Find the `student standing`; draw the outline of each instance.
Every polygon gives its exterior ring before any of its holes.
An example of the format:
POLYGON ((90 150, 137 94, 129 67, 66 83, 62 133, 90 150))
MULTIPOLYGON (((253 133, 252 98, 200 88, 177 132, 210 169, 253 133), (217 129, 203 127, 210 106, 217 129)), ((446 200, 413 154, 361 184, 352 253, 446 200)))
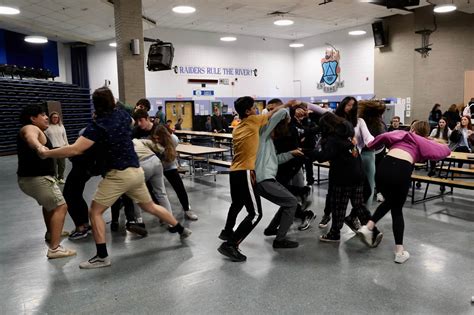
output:
MULTIPOLYGON (((55 148, 63 147, 69 145, 67 137, 66 131, 63 124, 62 125, 62 120, 58 112, 54 111, 50 113, 49 118, 50 123, 48 128, 45 132, 46 136, 50 139, 54 149, 55 148)), ((57 158, 59 159, 54 159, 55 163, 55 176, 59 184, 65 184, 64 175, 66 164, 65 158, 57 158)))
POLYGON ((385 133, 376 137, 368 146, 369 150, 385 145, 389 150, 387 154, 377 167, 376 178, 377 187, 381 192, 385 199, 379 206, 367 224, 361 227, 359 231, 363 241, 370 247, 374 247, 378 245, 378 236, 379 232, 376 227, 376 223, 390 211, 392 218, 393 233, 395 240, 395 255, 394 262, 402 264, 409 259, 410 255, 404 248, 403 241, 404 229, 403 206, 406 200, 410 185, 413 168, 414 163, 427 160, 441 160, 448 156, 451 152, 447 145, 440 144, 432 140, 426 139, 429 133, 430 129, 429 123, 425 121, 418 121, 412 125, 410 132, 404 131, 397 131, 385 133))

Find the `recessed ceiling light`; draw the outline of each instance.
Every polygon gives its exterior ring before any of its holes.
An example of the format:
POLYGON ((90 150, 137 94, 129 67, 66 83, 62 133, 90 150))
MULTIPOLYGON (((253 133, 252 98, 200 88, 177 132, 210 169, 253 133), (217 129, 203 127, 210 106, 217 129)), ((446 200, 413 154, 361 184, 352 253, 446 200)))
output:
POLYGON ((117 43, 115 42, 113 42, 108 44, 110 45, 108 46, 113 47, 117 47, 117 43))
POLYGON ((294 21, 293 20, 285 19, 280 19, 275 21, 274 20, 274 24, 278 26, 288 26, 294 24, 294 21))
POLYGON ((458 8, 453 4, 446 4, 444 5, 436 5, 433 11, 436 13, 446 13, 451 12, 456 10, 458 8))
POLYGON ((38 36, 34 35, 36 36, 26 36, 24 39, 26 42, 38 44, 43 44, 48 42, 48 39, 46 37, 42 36, 38 36))
POLYGON ((0 6, 0 14, 11 15, 15 15, 20 13, 20 10, 18 8, 14 7, 4 6, 0 6))
POLYGON ((296 48, 304 47, 304 45, 305 44, 296 42, 294 43, 289 44, 289 47, 296 48))
POLYGON ((360 30, 355 30, 353 31, 349 31, 348 34, 351 35, 356 36, 365 35, 366 33, 366 31, 360 30))
POLYGON ((229 42, 236 41, 237 39, 236 37, 230 36, 224 36, 226 37, 221 37, 220 40, 222 41, 229 42))
POLYGON ((193 7, 189 6, 176 6, 172 8, 172 11, 176 13, 183 14, 188 14, 193 13, 197 10, 193 7))

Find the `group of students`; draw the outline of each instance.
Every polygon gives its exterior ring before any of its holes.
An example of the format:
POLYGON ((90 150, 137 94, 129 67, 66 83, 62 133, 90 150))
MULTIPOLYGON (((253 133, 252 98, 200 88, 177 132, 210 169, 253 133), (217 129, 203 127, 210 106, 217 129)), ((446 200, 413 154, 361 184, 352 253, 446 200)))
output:
POLYGON ((402 209, 407 197, 414 163, 427 160, 439 160, 448 156, 451 152, 447 146, 428 139, 430 128, 428 122, 420 121, 413 123, 409 131, 384 132, 382 117, 386 105, 375 101, 358 102, 353 96, 344 98, 334 113, 312 104, 295 101, 284 104, 278 99, 270 101, 271 110, 258 116, 253 98, 246 96, 238 99, 234 107, 242 120, 233 133, 234 155, 229 176, 232 201, 224 228, 218 237, 224 241, 217 250, 232 261, 240 262, 246 260, 239 247, 262 218, 260 196, 280 206, 269 225, 264 231, 265 236, 275 235, 273 248, 298 248, 298 242, 288 239, 286 235, 296 216, 303 220, 300 230, 306 228, 314 218, 314 213, 306 208, 309 189, 303 185, 301 168, 309 161, 330 162, 328 191, 324 213, 320 226, 326 226, 332 217, 332 225, 328 232, 320 236, 322 242, 340 242, 340 229, 345 222, 370 247, 377 247, 384 235, 376 228, 376 223, 391 210, 395 240, 395 263, 403 263, 410 257, 403 245, 404 222, 402 209), (385 199, 371 216, 368 206, 373 195, 375 184, 385 199), (316 132, 321 134, 320 144, 301 149, 306 137, 312 137, 316 132), (237 215, 245 205, 248 214, 235 229, 237 215), (302 122, 308 119, 319 121, 316 128, 302 122), (349 216, 345 216, 349 199, 353 208, 349 216), (368 186, 368 194, 363 190, 368 186))
MULTIPOLYGON (((391 210, 396 247, 395 261, 402 264, 410 255, 403 249, 403 234, 404 224, 402 210, 407 195, 413 164, 418 161, 443 159, 451 153, 447 146, 428 139, 429 126, 427 122, 420 121, 413 124, 410 131, 383 132, 379 121, 385 107, 377 102, 359 102, 353 97, 345 98, 334 113, 315 105, 293 100, 285 104, 278 99, 271 100, 266 113, 258 116, 253 98, 246 96, 236 100, 235 109, 242 120, 233 133, 234 154, 229 177, 232 202, 224 228, 218 237, 225 241, 218 248, 219 252, 234 261, 245 261, 247 257, 240 252, 239 246, 261 220, 263 214, 260 196, 280 206, 263 234, 274 237, 273 248, 295 248, 300 245, 286 236, 295 218, 301 219, 299 230, 306 230, 317 216, 308 208, 311 202, 311 187, 304 184, 303 168, 312 168, 312 161, 330 161, 329 184, 324 220, 326 225, 332 219, 332 226, 328 232, 320 237, 321 242, 339 242, 340 231, 344 223, 359 234, 364 242, 371 247, 376 247, 382 239, 382 234, 375 225, 387 212, 391 210), (372 216, 369 210, 375 184, 385 199, 372 216), (238 215, 244 206, 248 213, 244 220, 235 228, 238 215), (377 153, 388 150, 375 171, 377 153), (349 216, 345 217, 349 199, 353 208, 349 216)), ((114 207, 111 228, 117 227, 117 210, 124 203, 127 216, 127 229, 142 235, 145 227, 134 204, 157 217, 169 226, 169 231, 179 233, 184 239, 192 233, 173 217, 164 184, 165 177, 176 192, 187 219, 197 220, 197 216, 191 209, 186 191, 177 170, 176 155, 177 138, 162 124, 153 124, 148 117, 149 103, 141 99, 132 114, 134 119, 116 103, 111 91, 106 87, 95 90, 92 96, 96 116, 72 145, 54 148, 45 133, 48 128, 48 118, 41 106, 27 106, 21 114, 22 127, 18 136, 18 182, 22 191, 35 199, 42 206, 47 230, 50 234, 48 258, 60 258, 75 255, 76 251, 60 246, 60 239, 68 207, 76 227, 72 237, 83 238, 92 230, 96 245, 96 254, 90 259, 81 263, 79 268, 90 269, 110 266, 111 262, 106 245, 104 213, 107 208, 114 207), (72 157, 73 168, 67 177, 63 195, 54 176, 53 159, 72 157), (86 182, 95 175, 102 175, 89 210, 82 195, 86 182)))
MULTIPOLYGON (((163 178, 167 178, 175 189, 188 219, 197 220, 197 216, 191 211, 184 186, 176 170, 176 149, 177 141, 164 125, 157 124, 147 131, 142 121, 136 128, 137 139, 132 139, 133 120, 129 113, 117 106, 112 93, 107 87, 96 89, 92 96, 95 111, 93 120, 82 132, 74 144, 55 149, 44 132, 48 129, 48 118, 43 107, 39 105, 29 105, 21 111, 20 120, 23 126, 17 136, 18 154, 18 181, 20 189, 26 194, 34 198, 42 207, 47 230, 50 234, 47 257, 51 259, 76 255, 76 250, 66 248, 60 245, 60 239, 68 206, 74 210, 70 212, 77 230, 84 237, 91 228, 96 244, 96 255, 78 266, 84 269, 90 269, 111 266, 111 261, 107 251, 105 232, 105 222, 102 216, 106 209, 113 206, 119 198, 129 197, 143 210, 152 214, 168 225, 170 232, 179 234, 183 240, 191 234, 191 230, 182 226, 173 215, 166 195, 163 178), (54 176, 53 159, 73 157, 73 167, 66 181, 63 195, 54 176), (88 211, 82 193, 86 182, 94 175, 103 175, 88 211), (159 205, 153 201, 152 196, 157 198, 159 205), (144 139, 140 135, 146 134, 148 138, 144 139), (148 182, 152 195, 147 187, 148 182)), ((135 111, 134 116, 139 120, 144 116, 143 109, 135 111)))

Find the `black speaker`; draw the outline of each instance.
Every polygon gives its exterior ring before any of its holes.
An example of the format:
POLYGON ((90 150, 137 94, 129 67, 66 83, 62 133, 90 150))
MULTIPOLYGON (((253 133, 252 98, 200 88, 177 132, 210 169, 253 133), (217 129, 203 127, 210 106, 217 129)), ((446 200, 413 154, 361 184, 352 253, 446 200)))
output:
POLYGON ((375 45, 376 48, 380 47, 384 47, 388 45, 385 34, 383 24, 384 23, 380 21, 372 24, 372 27, 375 45))
POLYGON ((158 71, 169 70, 171 69, 174 56, 174 48, 172 43, 159 42, 151 45, 149 49, 147 64, 147 69, 150 71, 158 71))

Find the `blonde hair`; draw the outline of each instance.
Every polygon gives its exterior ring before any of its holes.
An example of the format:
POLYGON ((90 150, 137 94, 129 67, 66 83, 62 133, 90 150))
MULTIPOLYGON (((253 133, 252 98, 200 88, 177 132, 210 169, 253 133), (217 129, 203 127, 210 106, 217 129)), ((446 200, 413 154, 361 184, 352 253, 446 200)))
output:
POLYGON ((52 111, 49 115, 49 119, 50 123, 52 121, 52 117, 53 115, 57 115, 58 117, 58 125, 62 125, 62 119, 60 114, 56 111, 52 111))
POLYGON ((170 133, 166 127, 162 125, 154 125, 151 131, 150 137, 152 141, 160 143, 164 148, 163 157, 165 162, 171 162, 175 160, 177 155, 174 143, 170 133))

